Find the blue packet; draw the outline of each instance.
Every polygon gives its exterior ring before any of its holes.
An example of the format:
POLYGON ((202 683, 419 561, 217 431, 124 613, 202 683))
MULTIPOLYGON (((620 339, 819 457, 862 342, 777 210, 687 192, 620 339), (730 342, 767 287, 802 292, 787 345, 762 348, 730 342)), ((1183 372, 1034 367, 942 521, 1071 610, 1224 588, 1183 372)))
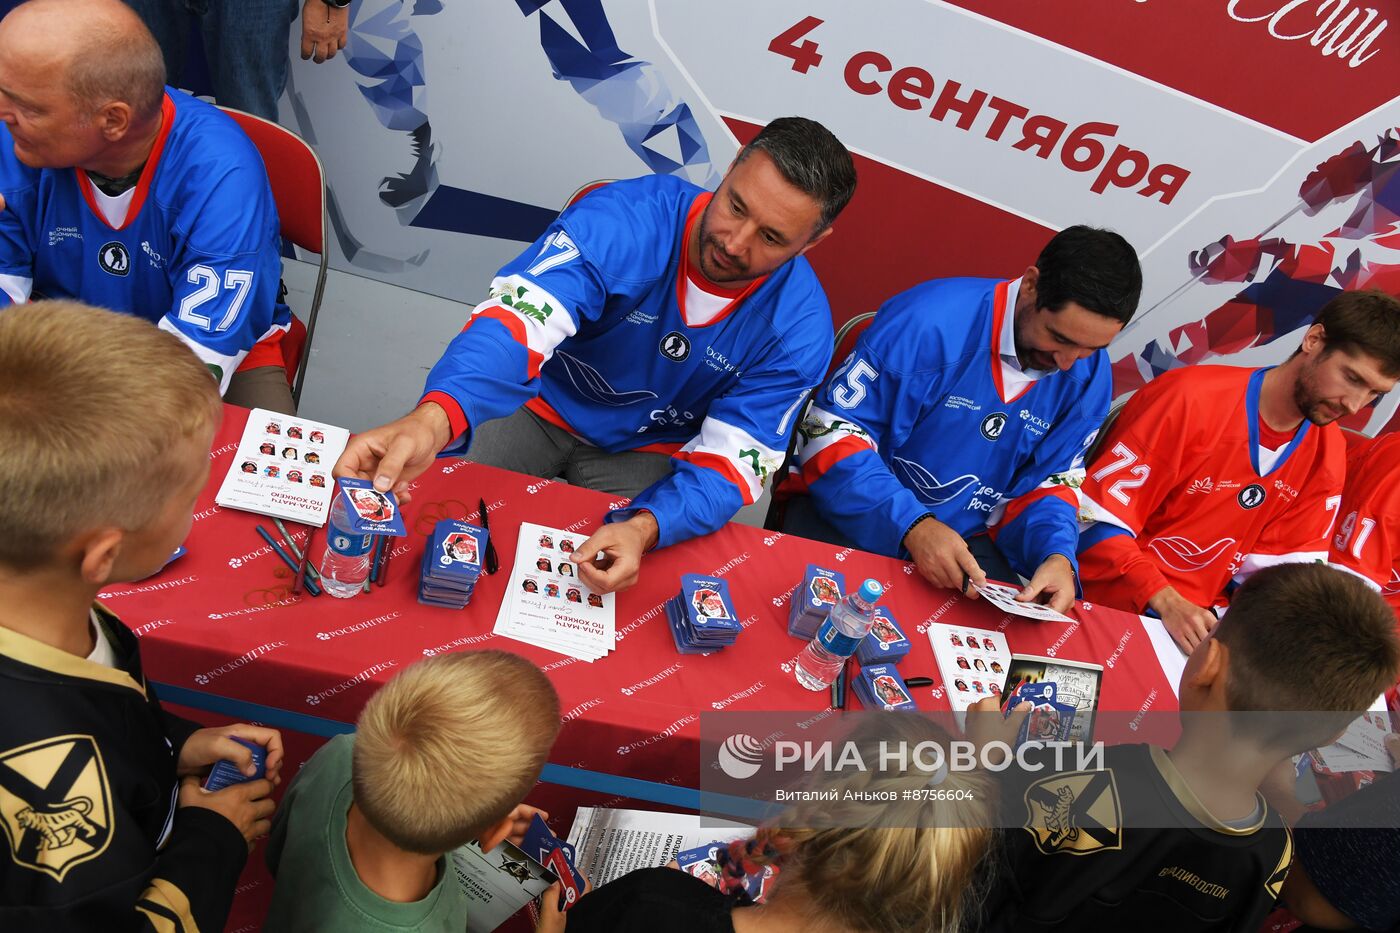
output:
POLYGON ((236 737, 230 737, 236 742, 248 748, 252 754, 256 770, 253 776, 244 775, 237 765, 227 759, 223 759, 215 763, 202 786, 207 791, 213 792, 238 784, 263 778, 266 773, 266 749, 254 742, 236 737))

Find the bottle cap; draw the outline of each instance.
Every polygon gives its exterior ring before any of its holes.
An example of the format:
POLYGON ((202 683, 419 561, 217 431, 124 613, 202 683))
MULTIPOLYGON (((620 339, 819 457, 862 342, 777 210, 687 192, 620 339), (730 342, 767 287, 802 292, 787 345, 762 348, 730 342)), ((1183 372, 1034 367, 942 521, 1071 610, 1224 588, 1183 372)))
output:
POLYGON ((862 584, 859 593, 861 599, 868 603, 873 604, 879 599, 883 592, 883 588, 879 582, 873 579, 866 579, 862 584))

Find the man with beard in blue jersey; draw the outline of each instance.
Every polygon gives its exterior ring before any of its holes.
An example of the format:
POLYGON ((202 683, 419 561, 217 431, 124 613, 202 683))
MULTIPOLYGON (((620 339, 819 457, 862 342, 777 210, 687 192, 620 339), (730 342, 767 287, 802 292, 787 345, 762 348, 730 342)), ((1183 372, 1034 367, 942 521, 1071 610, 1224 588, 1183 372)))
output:
POLYGON ((377 488, 403 490, 439 453, 468 454, 473 460, 533 475, 551 477, 634 498, 630 506, 609 513, 604 527, 580 547, 579 578, 595 590, 611 591, 635 582, 643 552, 717 530, 742 506, 757 499, 770 473, 780 465, 797 412, 828 366, 833 335, 826 297, 802 254, 824 239, 855 189, 851 155, 828 130, 809 119, 776 119, 742 150, 714 194, 673 176, 650 176, 608 185, 569 207, 531 247, 501 270, 470 321, 429 375, 422 401, 410 415, 352 439, 335 473, 373 480, 377 488))
POLYGON ((1011 571, 1031 579, 1018 598, 1044 600, 1063 612, 1076 597, 1077 505, 1074 490, 1084 478, 1084 457, 1108 411, 1112 382, 1106 347, 1136 309, 1142 282, 1137 255, 1121 235, 1077 225, 1058 233, 1017 280, 946 278, 917 286, 885 302, 852 352, 817 395, 799 430, 801 477, 812 497, 794 497, 788 509, 787 531, 912 560, 930 583, 956 589, 984 583, 988 575, 1015 582, 1011 571))

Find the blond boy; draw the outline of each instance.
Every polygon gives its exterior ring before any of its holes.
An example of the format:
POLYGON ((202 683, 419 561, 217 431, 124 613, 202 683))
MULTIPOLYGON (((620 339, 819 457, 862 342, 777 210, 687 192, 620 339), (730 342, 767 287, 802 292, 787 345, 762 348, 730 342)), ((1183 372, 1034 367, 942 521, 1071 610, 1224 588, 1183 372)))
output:
POLYGON ((245 725, 206 730, 165 713, 145 682, 136 637, 94 599, 106 584, 145 578, 162 567, 191 527, 193 505, 207 478, 210 442, 221 412, 217 388, 207 370, 180 340, 141 319, 68 302, 41 302, 0 311, 0 618, 0 845, 0 930, 221 929, 251 840, 267 831, 273 806, 269 796, 283 757, 277 732, 245 725), (195 776, 224 757, 252 771, 251 755, 232 735, 267 746, 267 778, 206 794, 195 776))
POLYGON ((272 831, 266 859, 278 882, 265 928, 267 932, 324 930, 339 933, 396 930, 461 932, 466 926, 467 902, 445 854, 473 840, 486 852, 508 837, 518 840, 533 809, 517 805, 537 781, 560 725, 558 699, 548 679, 528 660, 499 650, 439 656, 408 667, 367 702, 354 734, 335 737, 308 761, 290 786, 272 831))

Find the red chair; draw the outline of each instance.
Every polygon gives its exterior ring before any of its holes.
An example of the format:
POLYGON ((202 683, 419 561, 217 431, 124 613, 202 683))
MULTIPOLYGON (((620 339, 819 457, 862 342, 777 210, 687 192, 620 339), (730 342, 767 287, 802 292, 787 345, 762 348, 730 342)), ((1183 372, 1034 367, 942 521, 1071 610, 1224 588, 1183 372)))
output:
POLYGON ((585 184, 574 192, 566 201, 564 209, 572 206, 579 200, 593 191, 612 183, 616 179, 600 179, 585 184))
POLYGON ((305 325, 293 314, 290 332, 282 338, 283 354, 294 401, 299 403, 318 314, 324 293, 328 262, 326 250, 326 190, 324 169, 314 150, 299 136, 278 124, 248 113, 225 107, 221 108, 244 130, 262 156, 279 216, 281 235, 296 246, 319 256, 318 275, 305 325))
POLYGON ((852 351, 858 339, 869 326, 876 312, 871 311, 855 315, 844 323, 837 331, 834 338, 832 359, 827 374, 828 378, 843 362, 852 351))
MULTIPOLYGON (((765 517, 764 526, 767 530, 782 531, 788 502, 794 495, 807 495, 806 487, 799 473, 792 473, 792 467, 799 435, 797 429, 805 416, 807 405, 803 405, 802 411, 795 420, 783 463, 773 476, 769 509, 765 517)), ((833 356, 828 369, 827 378, 836 370, 853 350, 858 339, 869 326, 876 312, 870 311, 855 315, 844 323, 836 332, 833 343, 833 356)))

